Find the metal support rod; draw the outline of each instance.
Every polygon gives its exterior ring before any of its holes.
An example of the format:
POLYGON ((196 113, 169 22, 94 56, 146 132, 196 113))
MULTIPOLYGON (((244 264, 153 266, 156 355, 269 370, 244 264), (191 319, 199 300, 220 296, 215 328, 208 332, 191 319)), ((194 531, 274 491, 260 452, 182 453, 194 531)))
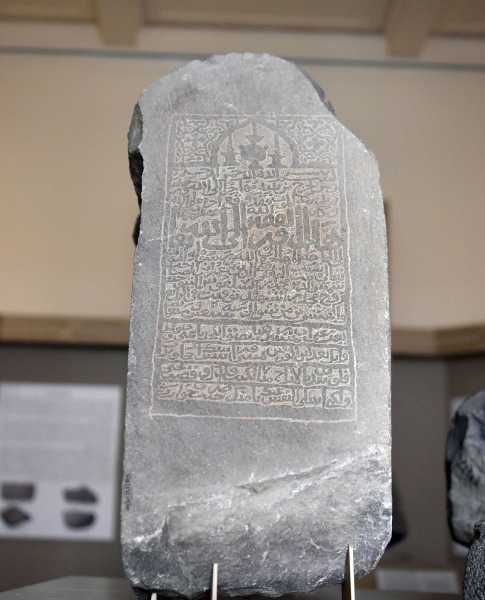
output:
POLYGON ((212 579, 211 588, 211 600, 217 600, 217 596, 218 576, 218 563, 213 563, 212 579))
POLYGON ((354 564, 353 545, 349 545, 348 550, 346 564, 345 576, 344 580, 341 585, 342 595, 342 600, 355 600, 355 591, 354 568, 354 564))

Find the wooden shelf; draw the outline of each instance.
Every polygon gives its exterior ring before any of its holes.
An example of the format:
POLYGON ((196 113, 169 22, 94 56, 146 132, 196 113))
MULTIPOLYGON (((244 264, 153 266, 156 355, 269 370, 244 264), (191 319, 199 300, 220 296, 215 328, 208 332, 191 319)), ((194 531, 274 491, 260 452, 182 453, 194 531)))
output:
POLYGON ((392 355, 407 356, 446 357, 485 353, 485 324, 468 326, 433 329, 406 329, 398 328, 392 329, 392 355))
POLYGON ((10 316, 0 316, 0 342, 7 342, 37 344, 55 344, 78 345, 107 346, 127 346, 129 339, 129 320, 123 319, 70 318, 22 316, 10 316))

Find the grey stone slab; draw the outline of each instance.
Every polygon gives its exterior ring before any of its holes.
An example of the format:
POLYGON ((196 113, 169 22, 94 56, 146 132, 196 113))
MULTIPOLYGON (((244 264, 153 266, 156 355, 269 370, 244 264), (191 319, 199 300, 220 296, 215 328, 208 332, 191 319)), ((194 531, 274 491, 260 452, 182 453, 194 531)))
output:
POLYGON ((455 414, 447 442, 446 455, 446 462, 448 489, 448 515, 450 528, 453 538, 459 543, 470 546, 474 539, 474 527, 477 522, 485 520, 485 390, 482 390, 464 401, 455 414))
POLYGON ((354 544, 357 577, 372 571, 389 541, 391 526, 389 332, 386 233, 377 163, 371 152, 336 119, 322 91, 294 64, 268 55, 234 54, 193 62, 147 87, 135 109, 129 140, 131 170, 142 204, 140 235, 135 257, 130 341, 122 519, 122 539, 125 570, 141 597, 151 592, 195 598, 209 588, 212 562, 218 562, 221 595, 263 594, 273 596, 339 583, 343 579, 347 544, 354 544))

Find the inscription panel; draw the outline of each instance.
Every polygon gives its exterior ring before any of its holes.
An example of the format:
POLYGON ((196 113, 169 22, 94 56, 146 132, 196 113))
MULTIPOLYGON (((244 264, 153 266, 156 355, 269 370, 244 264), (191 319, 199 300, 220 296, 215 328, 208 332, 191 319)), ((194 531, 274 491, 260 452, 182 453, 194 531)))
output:
POLYGON ((324 422, 356 419, 356 387, 355 360, 352 336, 351 285, 341 129, 332 117, 287 117, 174 115, 170 126, 160 250, 160 284, 156 334, 153 357, 151 416, 161 415, 324 422))

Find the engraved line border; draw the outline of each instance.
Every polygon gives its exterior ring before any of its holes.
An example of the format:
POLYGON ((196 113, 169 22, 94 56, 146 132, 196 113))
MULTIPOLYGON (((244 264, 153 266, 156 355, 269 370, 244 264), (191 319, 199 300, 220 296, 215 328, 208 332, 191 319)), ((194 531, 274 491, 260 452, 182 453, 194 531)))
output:
MULTIPOLYGON (((266 366, 271 367, 283 367, 296 364, 293 361, 271 362, 260 359, 239 360, 232 362, 225 358, 204 358, 200 359, 196 358, 181 358, 171 359, 159 354, 155 354, 156 359, 161 360, 165 360, 167 364, 178 363, 202 365, 208 364, 212 364, 216 361, 221 361, 228 366, 233 367, 237 366, 252 367, 266 366)), ((298 366, 305 367, 330 368, 347 367, 351 364, 348 362, 326 363, 320 363, 314 360, 299 363, 298 366)))
POLYGON ((216 419, 235 420, 258 421, 281 421, 294 422, 306 424, 338 423, 347 422, 352 422, 356 420, 355 418, 349 419, 331 419, 323 420, 301 419, 297 419, 281 417, 251 417, 237 416, 215 415, 186 414, 166 413, 151 413, 150 418, 158 416, 166 417, 185 418, 205 418, 216 419))
POLYGON ((355 346, 354 342, 353 321, 353 288, 351 270, 351 260, 350 247, 351 231, 348 214, 348 200, 347 193, 346 170, 345 143, 344 134, 345 128, 341 124, 341 145, 343 172, 343 193, 345 204, 345 216, 347 227, 347 251, 349 286, 349 307, 350 329, 350 341, 353 355, 354 371, 354 420, 357 421, 358 408, 357 397, 357 367, 355 346))
POLYGON ((162 266, 163 256, 163 236, 165 229, 165 208, 168 191, 168 162, 170 151, 170 145, 172 133, 172 129, 174 118, 179 115, 174 113, 171 118, 168 132, 165 162, 165 192, 162 204, 162 215, 160 235, 160 244, 159 248, 160 252, 159 265, 159 274, 158 297, 156 321, 156 329, 152 354, 152 369, 150 385, 150 404, 149 415, 150 419, 154 416, 153 412, 154 404, 154 398, 155 388, 154 384, 155 372, 155 360, 156 350, 158 346, 159 338, 159 328, 161 308, 161 294, 163 270, 162 266))
POLYGON ((209 418, 220 418, 246 420, 281 420, 295 422, 318 423, 357 421, 357 377, 355 348, 353 336, 352 294, 353 290, 351 274, 350 239, 350 227, 348 217, 348 202, 346 188, 346 169, 344 135, 344 127, 339 123, 341 133, 345 210, 347 229, 347 251, 349 286, 349 308, 351 344, 353 353, 354 371, 354 419, 306 421, 283 418, 257 417, 227 417, 212 415, 179 415, 153 412, 154 402, 155 355, 158 344, 161 300, 162 268, 162 257, 163 234, 165 227, 165 203, 168 192, 168 162, 174 117, 199 117, 203 118, 212 117, 256 117, 277 119, 281 117, 325 119, 331 119, 330 115, 282 115, 216 114, 175 113, 171 116, 167 141, 167 148, 165 162, 165 191, 160 239, 160 259, 159 266, 160 270, 158 294, 159 295, 156 322, 156 330, 152 355, 151 397, 149 415, 150 419, 156 416, 190 417, 209 418))
MULTIPOLYGON (((211 344, 218 344, 226 346, 230 344, 245 345, 254 345, 254 341, 250 341, 246 340, 242 341, 231 340, 227 341, 213 340, 203 340, 191 338, 185 338, 183 339, 178 339, 174 340, 166 339, 167 344, 178 342, 182 344, 186 343, 188 344, 192 343, 211 344)), ((298 346, 301 344, 314 348, 323 348, 327 347, 324 343, 308 342, 280 341, 266 340, 269 344, 280 347, 293 346, 298 346)), ((345 344, 339 344, 334 342, 334 346, 330 346, 333 349, 338 346, 338 349, 349 347, 345 344)), ((160 351, 156 355, 161 356, 160 351)))
MULTIPOLYGON (((268 319, 263 322, 266 324, 279 326, 281 325, 291 327, 312 327, 329 328, 333 327, 343 329, 347 326, 340 323, 330 323, 322 321, 300 321, 294 320, 280 321, 272 319, 268 319)), ((202 319, 185 319, 178 317, 168 317, 164 319, 165 323, 183 324, 188 323, 206 325, 208 320, 202 319)), ((215 325, 238 325, 251 326, 253 325, 241 319, 229 319, 225 317, 221 317, 225 321, 217 321, 215 325)), ((212 318, 212 322, 216 319, 212 318)))
MULTIPOLYGON (((174 113, 172 117, 189 117, 193 116, 205 118, 208 117, 222 117, 220 118, 231 117, 235 118, 242 117, 253 117, 267 119, 295 118, 326 119, 336 119, 335 115, 322 114, 318 115, 302 114, 262 114, 230 113, 224 113, 226 114, 218 113, 211 114, 207 113, 205 114, 193 113, 174 113)), ((343 125, 337 120, 339 127, 343 125)))
MULTIPOLYGON (((270 383, 255 381, 250 382, 225 380, 215 382, 212 380, 192 380, 170 379, 161 378, 161 381, 171 385, 180 385, 185 383, 192 384, 197 384, 212 385, 237 387, 244 386, 256 388, 258 387, 276 388, 276 387, 292 389, 300 389, 300 385, 293 383, 270 383)), ((339 391, 343 388, 350 388, 354 387, 346 383, 342 383, 332 386, 334 387, 324 387, 327 389, 339 391)), ((308 390, 320 389, 324 386, 315 383, 304 387, 308 390)), ((210 400, 210 402, 216 402, 218 401, 210 400)))
MULTIPOLYGON (((244 401, 232 401, 228 402, 225 400, 188 400, 191 402, 205 402, 206 406, 210 404, 223 404, 227 406, 263 406, 265 409, 278 407, 289 408, 297 411, 301 414, 308 413, 313 410, 337 411, 338 410, 349 412, 352 410, 352 406, 347 407, 339 406, 314 406, 303 405, 301 406, 295 406, 286 402, 279 402, 267 404, 251 401, 250 402, 244 401)), ((340 391, 340 388, 333 388, 333 391, 340 391)), ((162 402, 172 402, 169 400, 159 400, 162 402)), ((320 388, 306 388, 310 390, 315 389, 322 389, 320 388)), ((186 403, 178 401, 179 405, 186 403)), ((161 416, 166 413, 160 413, 161 416)), ((229 418, 237 418, 232 416, 229 418)))
MULTIPOLYGON (((350 268, 350 228, 348 220, 348 205, 346 191, 346 178, 343 127, 341 131, 342 155, 343 159, 344 191, 345 206, 347 229, 347 250, 349 285, 349 305, 350 326, 351 344, 353 353, 354 371, 354 392, 355 416, 352 420, 356 420, 357 416, 357 381, 355 347, 353 342, 352 319, 352 284, 350 268)), ((154 347, 152 355, 151 401, 150 408, 150 419, 154 416, 172 416, 165 413, 153 413, 154 401, 154 389, 155 361, 156 349, 158 346, 160 311, 161 302, 162 262, 163 253, 161 251, 160 259, 159 298, 156 325, 156 333, 154 347)), ((279 118, 280 115, 217 115, 182 114, 174 113, 170 122, 166 156, 165 183, 165 196, 164 200, 166 200, 168 191, 168 161, 173 122, 175 117, 182 116, 194 116, 203 118, 231 116, 236 117, 250 117, 259 116, 263 118, 279 118)), ((281 115, 285 117, 310 118, 318 118, 327 119, 331 117, 324 115, 281 115)), ((163 245, 163 234, 165 222, 165 206, 163 212, 161 236, 161 245, 163 245)), ((315 422, 341 422, 344 420, 331 420, 329 421, 312 421, 315 422)), ((286 419, 270 418, 270 420, 289 420, 286 419)), ((242 417, 225 417, 228 418, 238 418, 243 419, 242 417)), ((260 420, 260 418, 249 418, 253 420, 260 420)), ((220 418, 216 416, 206 418, 220 418)))

